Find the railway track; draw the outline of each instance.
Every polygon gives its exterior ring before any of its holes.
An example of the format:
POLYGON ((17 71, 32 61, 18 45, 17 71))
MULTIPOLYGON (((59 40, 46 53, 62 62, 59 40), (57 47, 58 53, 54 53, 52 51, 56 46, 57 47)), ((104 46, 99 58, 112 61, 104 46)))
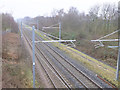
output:
MULTIPOLYGON (((51 66, 46 62, 44 61, 40 55, 36 52, 35 56, 36 56, 37 59, 41 65, 44 70, 46 74, 50 80, 54 88, 73 88, 65 81, 67 80, 63 80, 65 79, 58 73, 56 69, 52 67, 52 64, 51 66)), ((28 42, 31 49, 32 49, 32 44, 30 40, 25 36, 25 32, 24 31, 24 36, 27 41, 28 42)), ((48 60, 47 59, 47 58, 44 57, 44 59, 48 60)), ((36 48, 36 50, 37 50, 37 49, 36 48)))
MULTIPOLYGON (((75 53, 75 54, 79 55, 81 57, 99 66, 101 66, 97 63, 74 51, 74 50, 72 50, 73 49, 67 48, 67 46, 66 47, 67 49, 75 53)), ((106 63, 96 59, 98 61, 105 64, 106 65, 112 68, 116 68, 111 66, 107 64, 106 63)), ((49 36, 45 32, 46 36, 48 36, 48 37, 43 37, 49 40, 50 38, 48 38, 50 35, 49 36)), ((43 31, 37 31, 41 33, 44 34, 44 32, 43 31)), ((55 38, 55 39, 59 39, 59 38, 53 37, 53 38, 55 38)), ((108 69, 106 69, 105 67, 103 67, 105 70, 108 70, 108 69)), ((109 71, 114 72, 111 70, 109 69, 109 71)), ((87 57, 88 55, 84 53, 87 57)), ((80 51, 79 52, 83 53, 83 52, 80 51)), ((88 56, 92 58, 94 57, 88 56)), ((52 36, 51 36, 52 37, 52 36)), ((94 58, 95 59, 95 58, 94 58)))
MULTIPOLYGON (((53 65, 52 64, 54 63, 50 63, 50 62, 46 56, 45 57, 43 50, 42 52, 40 47, 39 49, 37 45, 36 47, 38 51, 39 50, 38 52, 42 54, 47 61, 53 68, 53 69, 57 68, 53 65)), ((78 82, 82 84, 80 85, 79 83, 79 88, 84 88, 85 88, 85 85, 80 82, 80 81, 78 82), (83 87, 83 86, 84 86, 84 87, 83 87)), ((74 77, 77 79, 71 72, 68 71, 70 70, 67 70, 69 74, 70 73, 71 73, 74 79, 74 77)), ((57 71, 58 75, 60 72, 57 71)), ((64 68, 65 68, 65 67, 64 66, 64 68)), ((66 81, 65 80, 65 82, 66 82, 66 81)), ((74 86, 74 88, 75 88, 75 87, 74 86)))
MULTIPOLYGON (((76 80, 84 86, 84 88, 94 88, 92 87, 97 88, 103 88, 100 86, 95 82, 91 79, 84 73, 78 69, 71 63, 67 60, 66 59, 65 57, 64 57, 55 50, 54 48, 50 47, 50 45, 46 43, 42 43, 44 44, 43 47, 47 49, 44 51, 50 52, 48 53, 52 53, 51 54, 62 66, 62 68, 63 66, 65 70, 66 69, 76 80), (81 78, 78 78, 79 77, 81 78)), ((39 39, 37 40, 41 40, 43 39, 39 39)))
MULTIPOLYGON (((94 63, 96 65, 101 66, 99 64, 89 59, 84 56, 83 56, 80 54, 71 49, 66 46, 67 49, 77 54, 81 57, 89 61, 94 63)), ((100 80, 105 81, 103 82, 110 87, 107 88, 116 88, 116 87, 102 78, 98 75, 96 73, 96 75, 100 80)), ((43 35, 42 36, 48 40, 50 40, 50 38, 43 35)), ((37 31, 39 32, 43 34, 45 33, 41 31, 37 31)), ((86 74, 82 71, 79 71, 84 73, 82 74, 86 74)), ((61 52, 56 52, 59 54, 61 52)), ((103 63, 107 65, 107 64, 103 62, 101 63, 103 63)), ((106 69, 104 66, 103 69, 106 69)), ((111 72, 113 71, 109 69, 111 72)), ((82 53, 84 52, 79 51, 82 53)), ((108 65, 110 68, 111 66, 108 65)), ((104 84, 103 88, 105 86, 104 84)), ((86 55, 85 52, 84 54, 86 55)), ((62 55, 61 56, 64 58, 62 55)), ((54 51, 56 51, 55 49, 54 51)), ((113 66, 112 68, 114 68, 113 66)), ((49 45, 49 44, 48 43, 48 45, 49 45)), ((92 58, 93 58, 93 57, 92 56, 92 58)), ((101 62, 101 61, 100 60, 100 62, 101 62)), ((107 70, 108 70, 108 69, 107 68, 107 70)))
MULTIPOLYGON (((102 87, 90 78, 83 72, 78 69, 70 62, 58 52, 52 47, 47 43, 39 43, 41 44, 36 44, 36 55, 37 59, 40 59, 42 55, 42 58, 44 58, 44 60, 39 60, 40 63, 44 69, 51 82, 56 89, 57 85, 54 83, 59 83, 57 80, 57 82, 53 80, 49 74, 50 73, 49 70, 48 71, 46 67, 45 69, 45 65, 49 68, 51 68, 51 71, 55 74, 56 78, 58 78, 62 85, 66 87, 67 88, 73 88, 72 85, 73 83, 70 81, 70 83, 65 79, 63 75, 59 74, 61 73, 59 69, 55 69, 57 68, 52 62, 54 61, 49 60, 50 57, 55 60, 58 64, 59 65, 67 72, 74 81, 76 85, 73 85, 76 89, 76 87, 79 88, 97 88, 101 89, 102 87), (41 64, 45 63, 44 64, 44 65, 41 64)), ((32 42, 31 37, 32 33, 31 35, 32 32, 29 30, 27 30, 23 33, 26 35, 24 35, 28 42, 30 46, 32 46, 31 43, 32 42)), ((36 35, 36 40, 40 40, 39 41, 43 39, 40 36, 36 35)))

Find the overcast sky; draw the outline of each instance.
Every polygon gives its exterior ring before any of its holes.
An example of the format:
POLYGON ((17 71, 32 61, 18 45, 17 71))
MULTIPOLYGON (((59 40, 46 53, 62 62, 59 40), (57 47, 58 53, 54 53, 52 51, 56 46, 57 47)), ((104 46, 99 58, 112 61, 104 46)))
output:
POLYGON ((107 2, 112 3, 113 3, 117 4, 119 0, 0 0, 0 12, 7 12, 12 14, 15 19, 20 18, 22 18, 26 16, 34 17, 39 15, 43 15, 45 16, 50 15, 54 8, 55 9, 60 9, 64 8, 66 12, 71 6, 77 7, 76 8, 81 12, 88 12, 88 11, 90 8, 91 7, 97 4, 102 4, 107 2))

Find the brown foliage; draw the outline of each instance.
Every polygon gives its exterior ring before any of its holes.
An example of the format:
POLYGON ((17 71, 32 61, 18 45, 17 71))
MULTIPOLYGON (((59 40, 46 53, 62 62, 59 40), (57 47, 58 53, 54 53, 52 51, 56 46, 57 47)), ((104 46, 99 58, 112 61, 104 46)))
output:
POLYGON ((12 32, 17 33, 18 31, 18 26, 14 19, 11 15, 6 13, 7 14, 2 14, 2 30, 10 29, 11 31, 12 32))

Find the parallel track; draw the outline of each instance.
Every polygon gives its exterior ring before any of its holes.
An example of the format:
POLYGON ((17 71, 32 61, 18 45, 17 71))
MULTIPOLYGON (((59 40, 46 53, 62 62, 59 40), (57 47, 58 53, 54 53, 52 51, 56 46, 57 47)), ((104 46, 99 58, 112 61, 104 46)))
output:
MULTIPOLYGON (((44 60, 38 60, 42 57, 37 53, 35 54, 37 55, 35 55, 37 59, 41 65, 47 75, 51 82, 54 88, 58 88, 55 83, 57 82, 53 82, 55 81, 50 77, 50 72, 49 74, 45 68, 46 65, 47 67, 51 69, 54 74, 56 77, 57 75, 58 80, 59 78, 60 80, 65 87, 62 88, 71 88, 71 87, 64 79, 57 71, 49 62, 46 63, 44 60), (44 65, 43 67, 43 63, 44 61, 45 65, 45 66, 44 65), (48 63, 52 66, 49 66, 47 63, 48 63), (42 61, 43 61, 42 63, 41 61, 42 61), (53 69, 54 70, 52 70, 52 69, 53 69)), ((24 32, 24 36, 27 41, 29 44, 32 50, 32 45, 30 40, 26 37, 25 33, 24 32)), ((47 60, 47 58, 45 57, 43 58, 47 60)), ((42 55, 44 54, 42 53, 41 53, 42 55)), ((38 48, 37 50, 39 51, 38 48)))
MULTIPOLYGON (((53 48, 47 43, 43 43, 45 44, 41 46, 47 49, 45 50, 50 53, 51 53, 51 54, 63 67, 74 77, 75 77, 76 80, 80 83, 86 88, 93 88, 91 87, 98 88, 103 88, 91 79, 84 73, 78 69, 70 62, 64 57, 53 48), (59 55, 59 57, 60 57, 71 66, 77 71, 78 71, 80 76, 82 77, 80 78, 84 78, 84 76, 88 82, 89 80, 90 82, 83 83, 85 82, 83 81, 76 77, 78 76, 74 75, 74 73, 72 73, 65 65, 64 67, 64 63, 63 65, 58 58, 59 55), (53 55, 55 52, 58 56, 53 55), (53 51, 54 52, 53 54, 52 52, 53 51), (89 83, 91 82, 92 84, 89 83), (95 85, 92 85, 93 84, 95 85), (89 86, 90 85, 92 86, 89 86), (52 51, 51 51, 51 50, 52 50, 52 51)), ((39 38, 38 40, 44 40, 40 38, 39 38)), ((37 36, 37 38, 38 38, 38 37, 37 36)), ((85 80, 85 79, 84 79, 84 80, 85 80)))
MULTIPOLYGON (((49 53, 67 72, 73 77, 74 77, 74 78, 78 83, 79 81, 79 85, 83 85, 79 87, 84 88, 100 88, 101 90, 102 86, 99 85, 90 78, 83 72, 81 71, 64 57, 57 51, 47 43, 43 43, 39 45, 36 45, 37 52, 36 56, 38 60, 40 57, 40 55, 38 54, 40 54, 44 57, 45 61, 44 62, 46 61, 46 65, 49 67, 51 67, 56 75, 65 86, 65 87, 70 88, 71 88, 71 86, 64 78, 61 74, 60 75, 58 70, 57 72, 57 70, 52 63, 51 64, 48 58, 44 53, 45 52, 49 53), (77 74, 76 76, 74 73, 75 71, 77 74), (69 69, 71 68, 74 70, 69 69), (44 46, 44 51, 43 49, 44 46), (41 45, 43 46, 40 46, 41 45), (67 64, 64 64, 65 63, 67 64)), ((24 33, 26 35, 24 35, 26 39, 30 46, 32 46, 30 42, 32 42, 31 37, 32 33, 31 35, 30 29, 28 32, 24 33), (29 37, 29 40, 26 38, 29 37)), ((39 61, 41 65, 45 71, 51 82, 55 88, 56 88, 55 84, 51 78, 50 77, 50 76, 47 71, 44 67, 40 61, 40 59, 39 61)), ((36 39, 37 40, 44 40, 40 37, 41 36, 35 35, 37 36, 36 39)))

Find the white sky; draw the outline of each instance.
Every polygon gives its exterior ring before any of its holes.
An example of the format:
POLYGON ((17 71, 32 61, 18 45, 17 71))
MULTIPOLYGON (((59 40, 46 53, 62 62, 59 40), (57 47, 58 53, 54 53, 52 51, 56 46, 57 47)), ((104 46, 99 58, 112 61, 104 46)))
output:
POLYGON ((102 4, 108 2, 117 4, 119 0, 0 0, 0 12, 7 12, 12 14, 15 19, 20 18, 22 18, 26 16, 34 17, 40 15, 50 15, 54 8, 55 9, 60 9, 64 8, 66 11, 72 6, 77 7, 77 9, 81 12, 87 12, 90 8, 91 7, 97 4, 102 4))

